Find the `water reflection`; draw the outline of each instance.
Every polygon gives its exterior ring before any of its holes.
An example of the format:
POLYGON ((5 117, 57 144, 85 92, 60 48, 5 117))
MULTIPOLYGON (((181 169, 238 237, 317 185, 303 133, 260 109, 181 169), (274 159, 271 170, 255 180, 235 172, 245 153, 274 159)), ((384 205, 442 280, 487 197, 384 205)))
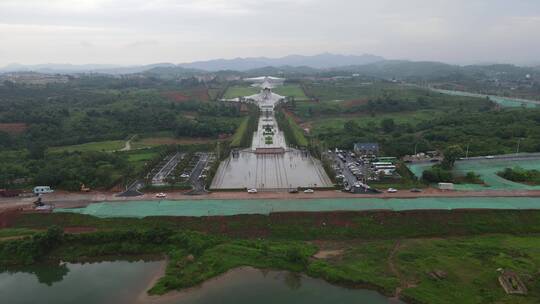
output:
POLYGON ((11 275, 18 273, 22 273, 34 275, 37 279, 38 282, 47 286, 52 286, 54 283, 61 282, 64 278, 69 272, 69 269, 65 263, 59 264, 44 264, 28 266, 22 266, 15 268, 10 268, 0 269, 0 274, 5 272, 11 275))

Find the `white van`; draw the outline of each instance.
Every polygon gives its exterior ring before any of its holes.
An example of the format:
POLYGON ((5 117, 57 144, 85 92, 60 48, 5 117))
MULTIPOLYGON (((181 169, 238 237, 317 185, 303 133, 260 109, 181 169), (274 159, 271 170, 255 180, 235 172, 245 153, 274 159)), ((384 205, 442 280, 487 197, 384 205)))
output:
POLYGON ((49 186, 37 186, 33 188, 33 193, 37 195, 41 194, 52 193, 55 191, 49 186))

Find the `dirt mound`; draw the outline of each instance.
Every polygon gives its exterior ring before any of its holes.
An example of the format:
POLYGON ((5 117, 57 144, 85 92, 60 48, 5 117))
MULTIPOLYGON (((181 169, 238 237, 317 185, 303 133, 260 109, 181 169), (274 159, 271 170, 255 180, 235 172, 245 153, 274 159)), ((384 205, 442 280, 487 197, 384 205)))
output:
POLYGON ((6 228, 11 226, 11 225, 19 214, 20 214, 20 210, 18 209, 6 209, 4 210, 0 210, 0 228, 6 228))
POLYGON ((29 127, 26 123, 0 123, 0 131, 5 132, 9 134, 16 135, 20 134, 26 131, 29 127))
POLYGON ((191 99, 191 97, 182 93, 183 92, 175 91, 172 91, 168 92, 163 92, 162 95, 172 101, 177 102, 183 102, 187 101, 191 99))
POLYGON ((185 102, 190 100, 205 101, 209 101, 210 97, 207 89, 201 89, 203 88, 199 89, 195 89, 190 91, 170 91, 162 92, 161 95, 170 100, 178 103, 185 102))
POLYGON ((366 99, 358 99, 354 100, 350 100, 343 103, 345 107, 352 107, 362 105, 364 105, 368 103, 368 100, 366 99))
POLYGON ((93 227, 67 227, 63 229, 65 233, 76 234, 88 233, 97 231, 97 229, 93 227))

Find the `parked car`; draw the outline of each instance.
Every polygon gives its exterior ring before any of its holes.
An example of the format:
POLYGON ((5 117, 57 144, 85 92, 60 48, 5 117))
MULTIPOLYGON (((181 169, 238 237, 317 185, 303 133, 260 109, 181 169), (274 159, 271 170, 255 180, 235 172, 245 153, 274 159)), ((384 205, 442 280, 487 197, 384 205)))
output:
POLYGON ((154 196, 157 198, 166 198, 167 196, 167 194, 162 192, 158 193, 154 196))
POLYGON ((183 178, 188 178, 190 175, 186 173, 183 173, 179 176, 183 178))
POLYGON ((314 193, 314 190, 312 189, 308 189, 304 190, 304 193, 314 193))
POLYGON ((485 156, 486 159, 494 159, 494 156, 490 155, 489 156, 485 156))
POLYGON ((287 192, 292 193, 298 193, 299 192, 298 189, 289 189, 289 191, 287 192))
POLYGON ((251 194, 254 194, 258 192, 257 189, 253 188, 252 189, 248 189, 247 192, 251 194))
POLYGON ((418 193, 422 192, 422 189, 416 188, 414 188, 409 191, 413 192, 418 193))
POLYGON ((394 188, 388 188, 387 191, 389 193, 394 193, 398 192, 398 190, 394 188))

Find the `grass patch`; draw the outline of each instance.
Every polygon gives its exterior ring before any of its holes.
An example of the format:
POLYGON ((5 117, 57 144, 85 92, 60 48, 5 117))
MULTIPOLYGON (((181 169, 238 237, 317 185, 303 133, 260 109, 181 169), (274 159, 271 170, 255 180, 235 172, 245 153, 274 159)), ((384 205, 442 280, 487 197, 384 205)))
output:
MULTIPOLYGON (((408 303, 431 303, 438 304, 461 303, 539 303, 540 296, 540 235, 533 233, 530 223, 525 223, 522 235, 512 234, 520 223, 513 216, 520 214, 524 220, 530 214, 537 219, 538 212, 486 211, 463 214, 448 212, 449 218, 429 220, 433 215, 420 216, 421 212, 414 215, 403 213, 392 213, 395 217, 381 217, 382 213, 374 212, 375 216, 358 216, 349 219, 350 226, 359 225, 364 232, 371 235, 374 239, 367 239, 360 234, 350 234, 347 242, 318 242, 344 251, 341 256, 324 260, 310 259, 319 248, 303 240, 292 240, 296 235, 290 232, 299 227, 314 225, 312 216, 300 215, 282 228, 289 228, 289 234, 273 240, 242 237, 227 237, 209 232, 204 234, 176 228, 181 220, 176 218, 122 219, 106 219, 100 220, 79 216, 60 216, 65 224, 75 219, 79 221, 89 219, 108 227, 108 230, 75 235, 63 235, 60 228, 51 228, 46 232, 37 233, 29 239, 0 242, 0 266, 32 264, 46 260, 81 261, 90 256, 96 258, 113 255, 125 258, 142 254, 166 254, 169 258, 166 273, 148 293, 155 294, 192 287, 237 267, 246 266, 303 272, 311 276, 323 278, 329 282, 351 286, 368 286, 389 295, 393 294, 397 287, 402 287, 402 296, 408 303), (515 271, 530 291, 527 296, 507 296, 497 282, 499 268, 515 271), (429 228, 435 237, 423 238, 410 238, 412 222, 425 228, 429 228), (446 228, 455 227, 460 222, 466 222, 465 227, 477 235, 449 236, 446 228), (488 229, 507 227, 507 234, 478 234, 480 226, 488 229), (443 273, 443 277, 433 277, 433 272, 443 273), (430 227, 435 221, 442 229, 430 227)), ((242 229, 258 230, 269 225, 256 216, 228 217, 242 229)), ((210 218, 196 220, 187 218, 193 224, 207 229, 228 224, 221 219, 213 223, 210 218)), ((334 214, 327 220, 320 213, 315 220, 327 223, 322 230, 332 229, 333 223, 342 220, 334 214)), ((23 215, 34 219, 55 219, 55 215, 23 215)), ((301 233, 303 239, 315 236, 308 233, 301 233)), ((284 219, 284 213, 277 216, 284 219)), ((355 231, 349 227, 345 231, 355 231)))
POLYGON ((228 99, 236 98, 241 97, 257 94, 260 90, 259 88, 248 86, 243 86, 235 85, 237 86, 233 86, 229 87, 225 93, 223 98, 228 99))
POLYGON ((244 119, 239 126, 232 137, 231 144, 229 145, 236 147, 236 146, 240 146, 242 139, 243 136, 247 129, 249 120, 249 117, 245 117, 244 119))
POLYGON ((286 84, 288 85, 279 86, 271 90, 275 93, 283 96, 290 97, 294 97, 296 101, 297 100, 308 100, 308 98, 305 94, 303 90, 299 85, 293 84, 286 84))
POLYGON ((0 229, 0 239, 5 238, 17 237, 28 236, 32 235, 36 233, 36 230, 24 228, 8 228, 4 229, 0 229))
POLYGON ((111 152, 115 151, 120 150, 125 147, 125 141, 121 140, 112 140, 108 141, 92 142, 83 144, 66 146, 52 147, 48 149, 49 154, 50 153, 75 152, 75 151, 82 152, 111 152))

